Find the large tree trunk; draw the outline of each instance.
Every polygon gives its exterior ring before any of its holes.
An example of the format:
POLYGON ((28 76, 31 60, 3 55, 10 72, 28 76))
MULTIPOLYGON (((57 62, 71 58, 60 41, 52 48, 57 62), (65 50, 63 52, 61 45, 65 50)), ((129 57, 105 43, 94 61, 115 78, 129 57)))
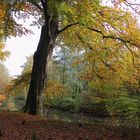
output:
POLYGON ((57 21, 53 21, 53 19, 50 23, 50 21, 47 22, 49 23, 42 27, 42 28, 40 40, 36 51, 34 54, 33 61, 33 65, 31 79, 30 85, 27 98, 25 107, 24 108, 24 112, 31 114, 38 114, 43 115, 43 91, 45 86, 45 82, 47 77, 47 59, 50 54, 52 52, 57 35, 58 27, 57 21))
MULTIPOLYGON (((49 6, 48 1, 44 0, 41 0, 42 5, 44 13, 44 20, 45 20, 44 24, 45 24, 42 28, 40 39, 36 52, 34 54, 33 61, 33 65, 31 79, 30 85, 27 98, 25 107, 24 108, 24 112, 31 114, 38 114, 43 115, 43 91, 46 84, 45 84, 47 77, 47 60, 49 56, 52 52, 55 44, 55 41, 58 35, 58 15, 55 13, 53 13, 53 9, 49 8, 49 6)), ((56 8, 54 3, 51 4, 54 4, 54 8, 56 8)))
POLYGON ((36 51, 34 54, 33 61, 33 65, 31 79, 30 85, 26 102, 25 109, 24 111, 31 114, 35 114, 39 113, 42 114, 42 96, 45 83, 46 76, 46 71, 47 59, 49 52, 48 53, 51 43, 50 45, 51 40, 48 34, 48 32, 46 26, 43 26, 42 28, 41 35, 37 50, 36 51))

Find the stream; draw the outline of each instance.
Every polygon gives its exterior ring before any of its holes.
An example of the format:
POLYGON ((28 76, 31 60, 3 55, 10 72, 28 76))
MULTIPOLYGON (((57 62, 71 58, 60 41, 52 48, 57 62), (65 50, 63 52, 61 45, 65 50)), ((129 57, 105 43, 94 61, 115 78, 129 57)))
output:
POLYGON ((140 127, 135 123, 134 125, 130 120, 124 119, 126 120, 122 120, 116 117, 96 117, 88 116, 78 113, 73 114, 69 112, 65 111, 63 111, 56 109, 48 108, 50 109, 45 109, 44 112, 44 117, 48 119, 55 120, 59 120, 69 122, 79 123, 86 124, 96 124, 94 123, 99 124, 109 125, 118 126, 124 126, 133 127, 131 126, 136 127, 140 127))

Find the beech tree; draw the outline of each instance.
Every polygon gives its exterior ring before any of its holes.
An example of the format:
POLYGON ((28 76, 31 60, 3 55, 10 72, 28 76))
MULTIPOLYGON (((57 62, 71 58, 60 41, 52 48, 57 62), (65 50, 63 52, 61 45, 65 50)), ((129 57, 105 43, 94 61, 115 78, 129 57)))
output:
POLYGON ((73 49, 82 50, 86 48, 92 49, 95 45, 100 47, 104 45, 104 43, 108 45, 107 40, 113 40, 113 44, 117 44, 117 47, 122 46, 126 46, 131 52, 131 46, 132 46, 138 49, 140 44, 140 38, 138 37, 140 33, 136 21, 131 14, 120 9, 107 6, 103 6, 100 0, 72 0, 74 1, 66 0, 11 0, 1 0, 0 4, 5 6, 5 26, 4 31, 7 36, 10 30, 14 36, 19 35, 30 33, 31 32, 21 25, 17 23, 16 18, 22 18, 26 21, 31 15, 35 17, 36 21, 33 21, 33 25, 38 26, 42 26, 40 38, 37 49, 34 54, 33 59, 33 64, 31 78, 26 104, 24 108, 24 112, 32 114, 43 114, 43 92, 45 84, 47 77, 47 62, 48 58, 52 53, 54 48, 58 42, 60 43, 62 42, 73 49), (131 24, 128 22, 132 21, 131 24))

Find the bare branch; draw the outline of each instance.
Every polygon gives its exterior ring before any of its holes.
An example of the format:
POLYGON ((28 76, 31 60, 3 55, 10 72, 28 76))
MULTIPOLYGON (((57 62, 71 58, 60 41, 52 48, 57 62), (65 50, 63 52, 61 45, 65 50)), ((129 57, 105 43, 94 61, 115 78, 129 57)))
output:
POLYGON ((123 2, 125 3, 125 5, 130 7, 136 14, 140 15, 140 12, 136 10, 133 6, 140 6, 140 4, 136 4, 130 3, 127 1, 123 2))
POLYGON ((130 5, 140 6, 140 3, 136 3, 128 2, 127 0, 124 2, 126 2, 130 5))

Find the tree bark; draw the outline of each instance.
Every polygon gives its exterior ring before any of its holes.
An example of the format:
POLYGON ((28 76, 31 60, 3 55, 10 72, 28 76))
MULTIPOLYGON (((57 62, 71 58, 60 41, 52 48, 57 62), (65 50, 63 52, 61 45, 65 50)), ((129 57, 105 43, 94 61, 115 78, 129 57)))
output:
POLYGON ((55 44, 55 41, 57 37, 58 27, 58 23, 56 19, 54 20, 50 18, 49 17, 46 25, 42 27, 42 29, 40 39, 36 52, 34 53, 33 62, 32 72, 31 76, 31 80, 29 89, 27 98, 25 107, 24 108, 24 112, 27 113, 35 115, 38 114, 43 115, 43 92, 45 85, 45 84, 47 77, 47 60, 49 56, 52 52, 55 44))
POLYGON ((33 65, 31 79, 30 85, 27 98, 25 107, 24 111, 27 113, 31 114, 35 114, 39 113, 42 114, 42 101, 41 97, 42 95, 45 82, 46 76, 46 68, 48 52, 48 48, 50 44, 50 39, 46 32, 47 32, 47 30, 45 26, 42 27, 41 35, 37 50, 36 51, 34 54, 33 61, 33 65))

